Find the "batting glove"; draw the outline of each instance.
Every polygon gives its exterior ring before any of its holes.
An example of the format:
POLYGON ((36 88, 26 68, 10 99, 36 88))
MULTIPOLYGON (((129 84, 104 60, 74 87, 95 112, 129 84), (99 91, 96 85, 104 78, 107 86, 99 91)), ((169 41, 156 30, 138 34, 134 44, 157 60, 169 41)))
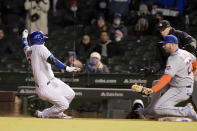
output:
POLYGON ((22 34, 22 38, 27 38, 28 36, 28 31, 29 30, 25 29, 22 34))
POLYGON ((72 67, 66 66, 66 71, 69 72, 75 72, 80 71, 80 68, 76 67, 72 67))

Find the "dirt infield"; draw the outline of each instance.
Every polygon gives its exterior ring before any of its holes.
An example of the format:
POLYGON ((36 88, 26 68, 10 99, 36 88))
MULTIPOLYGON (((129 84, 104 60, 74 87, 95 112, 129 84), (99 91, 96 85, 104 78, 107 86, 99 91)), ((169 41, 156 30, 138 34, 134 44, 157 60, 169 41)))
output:
POLYGON ((32 118, 12 117, 0 117, 0 131, 197 131, 197 122, 163 122, 153 121, 135 120, 115 119, 87 119, 83 118, 83 119, 78 118, 68 119, 46 119, 32 118))

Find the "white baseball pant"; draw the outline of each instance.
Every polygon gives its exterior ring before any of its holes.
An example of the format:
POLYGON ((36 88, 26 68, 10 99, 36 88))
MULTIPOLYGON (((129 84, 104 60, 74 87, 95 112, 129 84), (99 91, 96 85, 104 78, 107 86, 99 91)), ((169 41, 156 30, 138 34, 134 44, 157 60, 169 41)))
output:
MULTIPOLYGON (((163 88, 163 89, 156 93, 153 93, 151 100, 151 102, 147 108, 146 109, 146 110, 149 114, 156 115, 176 116, 188 116, 188 111, 186 107, 175 107, 175 105, 179 103, 188 99, 189 99, 190 96, 193 90, 193 85, 191 85, 191 88, 181 87, 169 87, 169 85, 163 88), (190 92, 190 94, 189 95, 186 93, 190 92)), ((155 82, 156 84, 156 81, 155 82)))
POLYGON ((69 86, 60 80, 56 78, 54 78, 47 84, 43 85, 39 85, 39 87, 36 87, 37 91, 37 93, 40 99, 45 100, 53 104, 54 106, 51 107, 43 110, 42 113, 42 117, 46 118, 57 117, 61 116, 65 110, 69 108, 69 105, 75 96, 75 93, 70 86, 69 86))

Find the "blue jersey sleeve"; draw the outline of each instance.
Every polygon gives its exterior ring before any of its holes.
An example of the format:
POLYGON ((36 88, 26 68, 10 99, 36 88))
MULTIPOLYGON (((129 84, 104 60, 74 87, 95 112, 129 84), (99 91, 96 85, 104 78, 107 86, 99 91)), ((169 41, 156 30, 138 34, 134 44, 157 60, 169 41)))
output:
POLYGON ((23 48, 29 45, 28 44, 27 38, 23 38, 22 43, 23 48))
POLYGON ((61 69, 65 69, 66 67, 66 65, 64 64, 52 55, 48 57, 47 62, 49 62, 49 63, 54 65, 58 68, 61 69))

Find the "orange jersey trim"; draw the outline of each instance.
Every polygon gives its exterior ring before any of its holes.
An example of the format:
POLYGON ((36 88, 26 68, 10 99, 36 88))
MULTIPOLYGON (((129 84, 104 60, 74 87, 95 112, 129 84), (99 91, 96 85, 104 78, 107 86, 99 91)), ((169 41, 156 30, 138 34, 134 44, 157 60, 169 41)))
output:
POLYGON ((157 92, 168 84, 172 78, 170 75, 166 74, 164 74, 160 79, 157 84, 155 84, 152 88, 153 91, 156 92, 157 92))
POLYGON ((196 72, 197 66, 197 60, 195 60, 192 64, 193 69, 193 73, 196 72))

